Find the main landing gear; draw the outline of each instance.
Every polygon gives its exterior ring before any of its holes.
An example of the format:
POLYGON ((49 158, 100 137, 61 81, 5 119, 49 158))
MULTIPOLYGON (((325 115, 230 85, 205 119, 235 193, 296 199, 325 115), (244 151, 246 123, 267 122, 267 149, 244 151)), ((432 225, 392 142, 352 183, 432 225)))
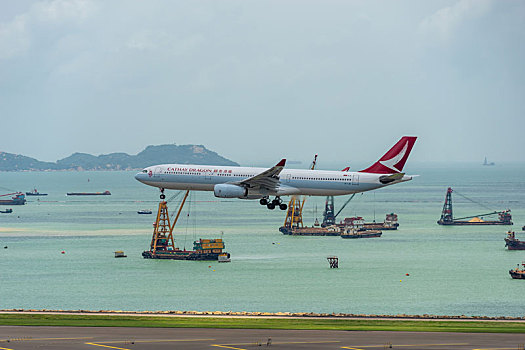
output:
POLYGON ((268 209, 273 210, 277 206, 282 210, 286 210, 287 208, 287 204, 283 203, 281 198, 277 195, 274 200, 270 201, 268 195, 260 199, 260 204, 262 205, 266 205, 268 209))

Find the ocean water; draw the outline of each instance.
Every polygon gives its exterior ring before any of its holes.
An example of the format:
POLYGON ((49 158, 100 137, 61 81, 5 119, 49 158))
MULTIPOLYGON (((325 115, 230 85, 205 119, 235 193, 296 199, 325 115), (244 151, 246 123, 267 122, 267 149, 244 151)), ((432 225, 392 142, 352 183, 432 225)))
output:
MULTIPOLYGON (((223 238, 233 261, 229 263, 149 260, 141 258, 141 252, 149 247, 155 215, 137 215, 137 209, 157 209, 159 191, 135 181, 133 172, 36 172, 0 173, 0 192, 6 193, 10 190, 28 191, 34 187, 50 195, 43 197, 29 197, 26 206, 12 206, 13 214, 0 214, 0 309, 25 308, 111 310, 155 310, 331 312, 377 314, 408 314, 525 316, 524 281, 511 279, 508 270, 525 260, 525 252, 505 250, 504 238, 509 226, 462 227, 444 227, 436 224, 442 209, 446 189, 450 186, 473 201, 453 194, 454 216, 465 216, 510 208, 518 238, 525 239, 521 229, 525 222, 525 165, 499 164, 493 167, 474 165, 458 165, 446 167, 414 166, 410 173, 421 174, 416 180, 356 196, 339 217, 360 215, 370 220, 382 221, 386 213, 398 213, 400 226, 397 231, 385 231, 380 239, 344 240, 338 237, 292 237, 278 232, 286 214, 280 210, 270 211, 253 201, 215 199, 212 193, 194 191, 175 231, 176 245, 190 249, 195 238, 223 238), (66 197, 65 192, 99 191, 110 190, 113 195, 98 197, 66 197), (339 256, 339 269, 330 269, 326 257, 333 255, 339 256), (114 259, 114 250, 124 250, 128 259, 114 259)), ((317 216, 321 221, 325 197, 311 197, 305 202, 304 223, 311 225, 317 216)), ((336 197, 336 211, 348 197, 336 197)), ((168 198, 177 192, 167 191, 168 198)), ((176 199, 169 209, 175 210, 176 199)))

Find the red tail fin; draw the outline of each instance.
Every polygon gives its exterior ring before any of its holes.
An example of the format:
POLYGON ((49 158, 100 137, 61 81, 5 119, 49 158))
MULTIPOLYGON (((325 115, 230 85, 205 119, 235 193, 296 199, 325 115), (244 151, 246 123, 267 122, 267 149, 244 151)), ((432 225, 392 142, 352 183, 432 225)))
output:
POLYGON ((400 173, 402 170, 415 142, 418 137, 408 136, 404 136, 387 152, 378 161, 368 168, 360 171, 361 172, 384 174, 400 173))

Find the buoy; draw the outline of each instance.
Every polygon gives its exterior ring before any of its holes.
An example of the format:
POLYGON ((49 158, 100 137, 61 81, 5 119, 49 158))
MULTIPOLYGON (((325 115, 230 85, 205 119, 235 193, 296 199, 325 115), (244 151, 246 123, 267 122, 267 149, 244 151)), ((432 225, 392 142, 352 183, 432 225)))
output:
POLYGON ((61 254, 65 254, 65 251, 62 251, 61 254))
POLYGON ((211 266, 207 266, 210 268, 211 268, 211 266))
POLYGON ((402 280, 399 281, 402 282, 402 280))
POLYGON ((213 270, 214 273, 216 270, 213 270))
POLYGON ((410 274, 408 273, 406 273, 406 276, 410 276, 410 274))

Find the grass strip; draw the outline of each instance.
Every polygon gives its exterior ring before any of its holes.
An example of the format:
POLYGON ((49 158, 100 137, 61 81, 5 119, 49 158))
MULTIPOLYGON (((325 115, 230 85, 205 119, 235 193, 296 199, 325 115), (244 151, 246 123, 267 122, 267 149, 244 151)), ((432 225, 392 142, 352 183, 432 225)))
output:
POLYGON ((317 319, 288 319, 256 318, 178 317, 116 316, 94 315, 63 315, 41 314, 0 314, 0 325, 35 326, 65 326, 88 327, 135 327, 176 328, 225 328, 248 329, 278 329, 301 330, 330 330, 363 331, 401 331, 424 332, 455 332, 478 333, 525 333, 525 323, 512 322, 442 321, 388 320, 365 320, 317 319))

